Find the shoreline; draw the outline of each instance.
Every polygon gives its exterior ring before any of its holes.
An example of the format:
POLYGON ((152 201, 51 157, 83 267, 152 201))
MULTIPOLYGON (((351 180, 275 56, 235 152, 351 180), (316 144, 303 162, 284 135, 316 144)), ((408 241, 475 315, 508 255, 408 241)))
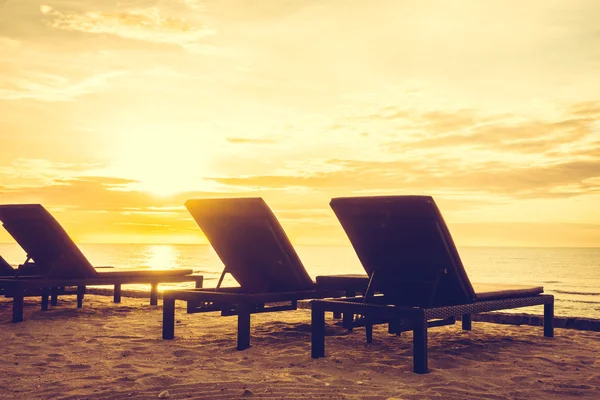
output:
MULTIPOLYGON (((487 312, 485 313, 475 314, 471 317, 473 321, 512 325, 543 326, 543 316, 538 314, 497 312, 487 312)), ((579 317, 554 316, 554 327, 558 328, 600 332, 600 319, 579 317)), ((127 290, 123 289, 121 293, 123 297, 138 298, 149 298, 149 291, 131 289, 127 290)), ((106 296, 112 296, 114 290, 106 288, 86 288, 86 294, 106 296)), ((162 300, 162 292, 159 292, 158 298, 162 300)))
MULTIPOLYGON (((498 324, 504 324, 520 326, 520 325, 539 326, 543 326, 543 316, 534 314, 517 313, 488 312, 490 313, 473 314, 472 321, 486 322, 498 324)), ((556 328, 600 332, 600 319, 577 317, 554 316, 554 327, 556 328)))

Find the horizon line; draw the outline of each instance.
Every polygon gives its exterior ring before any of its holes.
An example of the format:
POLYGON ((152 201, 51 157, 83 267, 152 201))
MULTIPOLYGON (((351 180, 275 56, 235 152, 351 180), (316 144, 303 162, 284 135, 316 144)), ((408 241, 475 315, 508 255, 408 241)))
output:
MULTIPOLYGON (((159 245, 164 246, 211 246, 211 243, 160 243, 124 242, 80 242, 76 245, 130 245, 153 246, 159 245)), ((557 249, 600 249, 600 245, 596 246, 530 246, 508 245, 457 245, 457 247, 484 248, 531 248, 548 249, 552 248, 557 249)), ((326 247, 354 247, 350 244, 295 244, 295 246, 326 247)), ((0 242, 0 245, 14 245, 19 246, 17 242, 0 242)))

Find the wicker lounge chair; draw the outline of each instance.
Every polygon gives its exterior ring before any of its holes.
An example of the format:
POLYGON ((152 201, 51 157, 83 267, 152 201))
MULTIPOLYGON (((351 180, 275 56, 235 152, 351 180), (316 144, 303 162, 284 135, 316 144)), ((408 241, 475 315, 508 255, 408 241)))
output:
POLYGON ((320 298, 332 293, 317 291, 314 283, 308 274, 282 228, 274 215, 262 198, 231 198, 227 199, 210 199, 188 200, 185 205, 203 231, 225 266, 216 288, 212 289, 169 290, 164 292, 163 339, 174 339, 175 300, 186 300, 188 313, 220 311, 223 316, 238 315, 237 350, 244 350, 250 346, 250 315, 256 313, 296 310, 298 300, 320 298), (220 287, 227 272, 238 282, 239 287, 220 287))
POLYGON ((11 277, 15 276, 16 272, 16 270, 7 262, 0 255, 0 277, 11 277))
POLYGON ((23 321, 23 301, 25 296, 42 296, 42 310, 48 310, 48 296, 52 294, 52 305, 56 305, 56 296, 60 293, 71 293, 65 288, 76 287, 77 307, 82 307, 86 286, 91 285, 114 285, 114 301, 118 303, 121 299, 121 284, 151 284, 150 304, 157 305, 159 283, 195 282, 197 287, 201 287, 203 279, 201 275, 192 275, 192 269, 168 269, 160 270, 147 268, 143 269, 94 268, 61 226, 43 206, 38 204, 26 204, 24 205, 0 205, 0 219, 4 227, 24 250, 27 254, 27 260, 18 268, 16 276, 0 278, 0 284, 5 296, 13 298, 13 322, 23 321), (27 271, 28 269, 37 271, 35 275, 29 273, 19 274, 20 270, 27 271))
MULTIPOLYGON (((324 312, 329 311, 361 314, 367 321, 367 341, 372 341, 372 323, 379 321, 394 323, 396 333, 407 330, 413 330, 413 351, 414 373, 428 373, 427 342, 427 328, 454 323, 456 317, 462 317, 462 329, 471 330, 471 314, 482 312, 544 304, 544 336, 553 337, 554 296, 541 294, 544 288, 515 285, 471 285, 448 229, 433 199, 427 196, 390 196, 376 197, 336 198, 331 201, 331 206, 341 223, 367 273, 368 288, 366 296, 340 300, 315 300, 310 302, 312 311, 312 358, 325 356, 325 335, 324 312), (382 294, 376 296, 368 294, 376 291, 382 294)), ((324 288, 343 287, 345 278, 324 277, 316 282, 324 288)))

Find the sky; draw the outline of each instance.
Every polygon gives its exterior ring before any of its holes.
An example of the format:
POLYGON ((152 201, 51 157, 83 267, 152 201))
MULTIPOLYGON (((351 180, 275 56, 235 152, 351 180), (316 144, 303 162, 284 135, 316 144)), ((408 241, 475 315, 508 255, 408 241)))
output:
MULTIPOLYGON (((207 243, 183 205, 188 198, 247 196, 265 198, 294 244, 345 244, 349 243, 328 205, 331 197, 406 194, 433 195, 459 246, 600 246, 600 2, 593 0, 494 1, 310 0, 123 0, 0 0, 0 203, 42 203, 79 243, 207 243)), ((9 234, 0 231, 0 242, 12 242, 9 234)))

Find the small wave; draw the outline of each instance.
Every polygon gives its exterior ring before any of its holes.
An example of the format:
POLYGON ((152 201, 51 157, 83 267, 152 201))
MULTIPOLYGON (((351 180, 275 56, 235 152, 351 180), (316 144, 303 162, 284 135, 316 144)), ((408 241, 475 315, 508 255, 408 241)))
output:
POLYGON ((600 304, 600 301, 583 301, 577 300, 563 299, 559 299, 560 302, 569 302, 574 303, 591 304, 600 304))
POLYGON ((558 281, 553 280, 549 281, 543 281, 542 283, 546 284, 550 284, 561 283, 561 281, 558 281))
POLYGON ((194 273, 210 274, 215 275, 220 275, 221 273, 221 271, 209 270, 193 269, 194 273))
POLYGON ((558 290, 554 290, 556 293, 574 295, 594 296, 600 296, 600 292, 586 292, 568 291, 558 290))

